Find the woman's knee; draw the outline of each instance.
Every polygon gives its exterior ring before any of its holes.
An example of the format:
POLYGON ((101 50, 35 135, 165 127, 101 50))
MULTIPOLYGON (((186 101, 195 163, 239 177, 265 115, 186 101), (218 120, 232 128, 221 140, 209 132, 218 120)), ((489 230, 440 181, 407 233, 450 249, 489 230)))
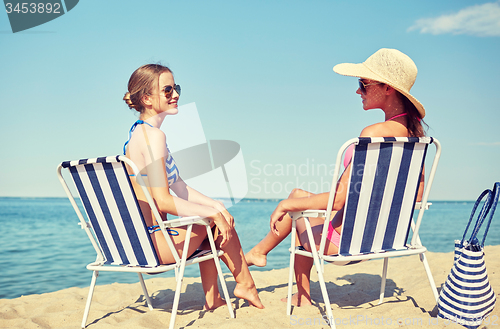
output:
POLYGON ((294 188, 290 193, 288 198, 298 198, 310 196, 312 193, 306 191, 299 188, 294 188))
POLYGON ((323 224, 323 220, 319 218, 308 218, 311 225, 311 228, 314 241, 312 244, 308 236, 306 226, 303 218, 297 221, 297 236, 301 245, 306 251, 311 252, 312 250, 312 246, 313 244, 318 251, 322 234, 323 224))

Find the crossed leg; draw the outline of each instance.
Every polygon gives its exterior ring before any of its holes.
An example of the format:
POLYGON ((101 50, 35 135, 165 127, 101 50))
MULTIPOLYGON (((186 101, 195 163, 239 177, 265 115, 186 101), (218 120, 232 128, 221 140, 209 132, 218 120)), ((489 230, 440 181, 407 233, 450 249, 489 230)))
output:
MULTIPOLYGON (((290 234, 292 225, 292 219, 287 215, 283 217, 282 221, 278 222, 276 226, 279 232, 279 236, 275 235, 272 231, 269 231, 267 235, 244 256, 249 267, 253 265, 260 267, 266 266, 267 262, 267 254, 277 246, 282 241, 290 234)), ((308 197, 315 194, 299 189, 293 189, 287 199, 290 199, 308 197)))
MULTIPOLYGON (((313 258, 296 254, 294 268, 298 292, 292 296, 292 304, 296 306, 302 306, 311 305, 310 286, 310 280, 311 270, 314 262, 313 258)), ((306 230, 305 220, 302 218, 297 221, 297 235, 300 243, 306 251, 311 251, 313 247, 309 241, 306 230)), ((314 246, 318 251, 320 244, 324 220, 323 218, 309 218, 314 239, 314 246)), ((338 253, 338 246, 337 246, 327 239, 325 247, 326 254, 330 255, 338 253)), ((341 223, 341 218, 343 211, 338 211, 334 217, 334 227, 336 227, 336 223, 341 223)), ((280 301, 286 302, 288 298, 284 298, 280 301)))

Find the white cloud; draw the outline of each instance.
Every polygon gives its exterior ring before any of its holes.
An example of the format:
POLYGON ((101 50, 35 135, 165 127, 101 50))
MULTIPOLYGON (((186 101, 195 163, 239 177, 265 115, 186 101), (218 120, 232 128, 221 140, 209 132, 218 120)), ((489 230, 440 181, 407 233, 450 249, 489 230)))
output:
POLYGON ((418 30, 422 33, 429 33, 434 35, 451 33, 452 34, 465 34, 484 37, 496 36, 500 36, 500 1, 482 4, 468 7, 461 10, 456 13, 448 15, 444 15, 434 18, 423 18, 416 21, 414 25, 409 28, 407 31, 418 30))

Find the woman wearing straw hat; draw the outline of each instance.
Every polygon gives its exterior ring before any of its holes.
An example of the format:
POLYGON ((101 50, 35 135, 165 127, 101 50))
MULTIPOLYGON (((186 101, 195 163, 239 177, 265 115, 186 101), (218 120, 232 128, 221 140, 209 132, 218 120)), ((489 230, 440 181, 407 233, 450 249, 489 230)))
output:
MULTIPOLYGON (((422 120, 425 115, 425 110, 421 103, 409 93, 414 83, 417 75, 417 67, 408 56, 397 50, 384 48, 377 51, 364 62, 359 64, 345 63, 336 65, 333 69, 338 74, 359 78, 359 87, 355 93, 361 95, 363 110, 380 109, 385 113, 385 120, 366 127, 361 131, 360 137, 421 137, 425 135, 422 120)), ((246 256, 248 265, 265 266, 267 253, 279 244, 291 231, 291 220, 286 212, 293 211, 300 211, 308 209, 326 209, 329 193, 314 194, 300 189, 294 189, 287 199, 280 202, 272 214, 270 222, 271 230, 246 256)), ((352 156, 352 147, 346 151, 344 163, 346 169, 340 179, 333 210, 337 212, 329 226, 327 243, 325 251, 329 254, 337 254, 342 223, 343 208, 346 198, 347 185, 350 169, 350 160, 352 156)), ((293 298, 292 303, 297 306, 311 305, 309 279, 313 262, 312 258, 296 255, 295 266, 295 272, 298 292, 293 298)), ((309 218, 318 245, 324 220, 319 218, 315 219, 309 218)), ((303 220, 298 220, 297 225, 299 241, 301 236, 305 231, 305 226, 303 220)), ((310 247, 306 240, 301 245, 310 251, 310 247)), ((420 188, 419 200, 424 189, 420 188)))

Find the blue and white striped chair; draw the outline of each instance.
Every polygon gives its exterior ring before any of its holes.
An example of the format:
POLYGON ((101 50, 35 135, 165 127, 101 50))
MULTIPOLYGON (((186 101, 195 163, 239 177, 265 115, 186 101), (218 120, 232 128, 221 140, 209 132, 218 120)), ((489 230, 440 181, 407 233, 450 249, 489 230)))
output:
POLYGON ((210 227, 210 220, 198 217, 187 217, 166 221, 162 220, 137 167, 132 161, 122 155, 62 162, 57 169, 59 179, 72 205, 80 220, 80 224, 87 234, 97 254, 97 260, 86 267, 93 273, 81 327, 85 328, 96 280, 100 271, 137 272, 149 309, 154 310, 141 273, 154 274, 174 270, 177 281, 169 329, 174 327, 184 273, 185 266, 213 259, 217 268, 219 278, 231 317, 235 318, 218 257, 224 253, 216 250, 210 227), (130 168, 143 191, 175 259, 175 263, 161 266, 148 231, 127 171, 126 165, 130 168), (193 225, 205 225, 212 252, 189 258, 187 254, 193 225), (177 254, 167 228, 187 226, 187 233, 181 258, 177 254), (89 220, 85 220, 62 174, 63 167, 68 169, 89 220))
POLYGON ((288 293, 287 314, 291 315, 291 303, 295 254, 313 258, 331 328, 336 328, 323 274, 325 261, 340 265, 344 265, 370 259, 384 259, 380 297, 379 303, 383 302, 388 262, 388 258, 418 254, 424 266, 436 301, 438 294, 425 254, 426 248, 422 246, 418 233, 424 212, 429 207, 428 198, 441 152, 441 147, 437 140, 429 137, 417 138, 386 137, 374 138, 361 137, 347 141, 338 152, 327 210, 310 210, 288 213, 292 218, 291 248, 288 293), (336 186, 339 177, 342 155, 351 144, 355 144, 350 174, 338 255, 324 255, 329 220, 325 220, 318 251, 315 247, 309 252, 295 246, 296 236, 296 220, 304 218, 309 241, 314 241, 309 218, 316 217, 331 218, 336 186), (429 143, 434 144, 436 151, 421 202, 416 203, 419 184, 429 143), (414 209, 420 209, 415 224, 412 220, 414 209), (411 243, 407 244, 410 227, 413 231, 411 243))

